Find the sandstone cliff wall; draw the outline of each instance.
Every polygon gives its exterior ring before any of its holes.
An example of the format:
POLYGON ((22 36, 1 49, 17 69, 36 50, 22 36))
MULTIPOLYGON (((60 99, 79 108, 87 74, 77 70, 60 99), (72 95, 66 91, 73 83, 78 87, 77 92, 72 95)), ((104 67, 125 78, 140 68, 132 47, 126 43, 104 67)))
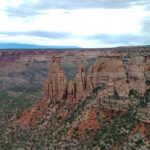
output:
POLYGON ((97 58, 96 62, 92 65, 90 67, 87 73, 85 73, 85 69, 83 64, 79 64, 77 68, 77 72, 75 76, 74 80, 68 81, 66 76, 63 70, 60 66, 60 57, 53 57, 49 71, 48 77, 44 84, 43 89, 43 98, 48 100, 52 103, 57 101, 66 100, 70 103, 74 103, 85 98, 88 93, 92 92, 92 90, 98 86, 103 86, 104 88, 99 95, 107 97, 112 96, 117 93, 118 96, 123 97, 128 97, 129 95, 130 90, 134 89, 135 90, 141 95, 143 95, 146 89, 145 80, 146 82, 146 76, 148 79, 149 73, 149 59, 145 59, 145 57, 141 56, 131 56, 127 59, 120 56, 116 56, 110 55, 112 56, 101 56, 97 58))

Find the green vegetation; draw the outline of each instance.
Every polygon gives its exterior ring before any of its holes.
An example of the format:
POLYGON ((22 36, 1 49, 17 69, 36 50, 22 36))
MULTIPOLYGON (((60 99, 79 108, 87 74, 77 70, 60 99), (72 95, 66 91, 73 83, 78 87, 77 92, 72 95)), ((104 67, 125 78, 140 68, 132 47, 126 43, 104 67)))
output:
POLYGON ((120 95, 118 93, 115 89, 114 92, 112 96, 109 96, 109 99, 112 99, 119 100, 125 97, 118 96, 120 95))
POLYGON ((138 118, 136 116, 136 112, 131 108, 130 108, 127 113, 124 114, 112 120, 112 122, 107 126, 99 130, 97 133, 88 148, 99 147, 102 149, 104 148, 104 146, 111 149, 111 146, 117 144, 121 145, 128 137, 129 132, 134 128, 138 121, 138 118))
MULTIPOLYGON (((113 147, 119 146, 122 150, 129 149, 135 149, 139 147, 144 150, 146 144, 144 140, 138 133, 133 135, 129 140, 129 136, 133 130, 139 122, 139 117, 137 111, 139 107, 145 108, 150 101, 150 88, 145 93, 143 97, 139 96, 139 94, 134 90, 130 90, 130 98, 137 98, 139 103, 138 106, 131 107, 125 112, 113 118, 99 129, 94 136, 91 134, 93 131, 89 129, 86 130, 86 137, 80 139, 78 135, 78 128, 73 128, 73 138, 78 141, 79 145, 73 144, 79 147, 83 146, 81 149, 84 149, 84 144, 88 144, 87 150, 97 148, 103 150, 109 150, 113 147)), ((18 127, 15 129, 11 129, 14 128, 5 122, 0 125, 0 135, 4 134, 4 136, 0 137, 0 149, 5 150, 13 149, 26 148, 26 149, 31 148, 39 150, 43 149, 48 148, 60 149, 59 144, 62 146, 63 144, 66 145, 66 149, 71 149, 70 147, 71 143, 73 145, 72 139, 69 141, 62 140, 66 134, 66 131, 68 131, 68 125, 72 125, 75 120, 85 111, 89 105, 93 103, 97 95, 98 91, 102 89, 102 87, 97 87, 93 90, 91 95, 87 97, 87 99, 76 104, 76 105, 70 112, 67 118, 62 122, 62 126, 59 128, 58 132, 54 131, 51 127, 51 125, 45 128, 30 128, 22 129, 18 127), (5 136, 9 134, 9 137, 5 136), (7 131, 6 129, 10 129, 7 131), (6 139, 2 139, 5 137, 6 139), (7 141, 8 137, 9 141, 7 141)), ((40 94, 35 92, 31 94, 23 92, 18 92, 14 93, 1 91, 0 94, 0 111, 4 114, 10 114, 14 109, 14 108, 18 109, 28 107, 35 103, 38 99, 39 101, 40 94)), ((118 92, 114 93, 115 97, 118 98, 118 92)), ((46 120, 49 125, 51 120, 46 120)), ((39 126, 42 125, 46 122, 42 122, 39 126)), ((55 120, 56 118, 52 118, 55 124, 55 120)), ((145 136, 149 137, 149 133, 145 136)), ((45 117, 42 118, 45 119, 45 117)))
POLYGON ((147 86, 150 86, 150 80, 146 80, 145 83, 147 86))
POLYGON ((140 97, 139 93, 135 90, 133 89, 129 91, 129 97, 130 99, 134 98, 139 99, 140 97))
POLYGON ((29 94, 25 93, 11 93, 0 91, 0 111, 1 115, 4 114, 2 115, 6 115, 10 113, 15 110, 20 109, 31 106, 33 104, 37 101, 38 101, 40 97, 40 93, 29 94))
POLYGON ((137 108, 142 106, 143 107, 147 106, 147 103, 150 102, 150 89, 148 89, 145 93, 143 97, 139 97, 139 96, 136 91, 133 90, 130 92, 130 96, 134 96, 137 98, 139 98, 139 105, 136 107, 130 107, 127 112, 113 119, 108 126, 106 126, 100 129, 95 136, 91 141, 89 145, 89 149, 93 149, 94 147, 98 147, 103 150, 104 149, 111 149, 112 147, 113 146, 118 145, 122 146, 121 145, 128 140, 128 137, 132 130, 137 124, 139 121, 137 113, 137 108))
POLYGON ((114 96, 113 94, 114 99, 118 99, 116 100, 120 99, 120 97, 117 91, 115 89, 114 91, 114 96))
POLYGON ((59 132, 63 133, 67 131, 67 125, 72 123, 78 116, 79 115, 86 109, 86 106, 96 98, 97 94, 98 91, 103 89, 103 86, 97 86, 97 87, 93 89, 92 94, 86 98, 86 100, 81 101, 78 103, 76 105, 71 111, 69 115, 64 121, 64 125, 63 128, 58 132, 61 133, 59 132))
POLYGON ((147 89, 143 97, 141 97, 139 103, 141 107, 145 107, 149 104, 147 103, 150 103, 150 88, 148 89, 147 89))
POLYGON ((0 103, 3 101, 10 99, 10 96, 6 93, 8 92, 2 91, 0 91, 0 103))
POLYGON ((27 93, 25 94, 29 93, 32 94, 30 93, 40 92, 41 86, 42 85, 34 83, 33 86, 31 82, 31 85, 22 85, 18 86, 20 85, 14 85, 13 88, 12 86, 10 90, 14 92, 18 92, 16 93, 20 92, 27 93))

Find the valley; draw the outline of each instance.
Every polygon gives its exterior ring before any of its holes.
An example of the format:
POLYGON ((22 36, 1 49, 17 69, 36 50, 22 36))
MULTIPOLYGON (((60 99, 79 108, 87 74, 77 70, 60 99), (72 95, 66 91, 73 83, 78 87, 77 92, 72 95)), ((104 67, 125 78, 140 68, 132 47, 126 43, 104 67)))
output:
POLYGON ((30 149, 37 150, 62 150, 66 149, 81 150, 133 150, 150 149, 150 72, 150 47, 117 47, 119 48, 95 49, 59 50, 17 51, 0 51, 0 135, 0 149, 5 150, 13 149, 30 150, 30 149))

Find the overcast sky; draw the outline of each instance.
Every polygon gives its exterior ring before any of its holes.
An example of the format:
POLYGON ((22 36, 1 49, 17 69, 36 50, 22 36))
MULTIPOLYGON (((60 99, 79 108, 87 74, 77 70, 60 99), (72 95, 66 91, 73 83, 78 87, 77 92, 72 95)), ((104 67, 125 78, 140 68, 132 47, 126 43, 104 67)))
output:
POLYGON ((64 45, 84 47, 106 47, 138 45, 145 45, 150 44, 150 0, 73 0, 7 0, 0 0, 0 43, 8 42, 33 44, 44 45, 64 45))

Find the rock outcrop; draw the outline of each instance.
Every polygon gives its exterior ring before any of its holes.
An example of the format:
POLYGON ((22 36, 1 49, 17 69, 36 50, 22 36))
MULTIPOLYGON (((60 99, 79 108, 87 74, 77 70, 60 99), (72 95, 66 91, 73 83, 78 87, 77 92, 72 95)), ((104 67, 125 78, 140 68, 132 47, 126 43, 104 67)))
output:
POLYGON ((145 74, 144 61, 144 57, 140 56, 136 56, 132 55, 129 63, 128 69, 127 73, 128 72, 129 88, 130 90, 134 89, 135 90, 141 95, 143 95, 145 91, 146 87, 145 83, 145 79, 144 72, 145 74))
MULTIPOLYGON (((129 97, 129 93, 132 89, 136 90, 139 94, 143 95, 146 89, 145 80, 145 68, 149 67, 146 63, 145 67, 145 59, 141 56, 130 58, 129 62, 124 65, 122 57, 118 56, 101 56, 103 57, 98 57, 96 61, 89 69, 86 77, 85 70, 83 64, 79 64, 77 68, 77 72, 74 79, 68 82, 64 72, 60 64, 60 57, 53 57, 52 62, 50 66, 48 77, 43 86, 43 96, 41 100, 38 104, 33 107, 28 111, 25 111, 24 115, 19 120, 19 122, 25 122, 24 124, 30 123, 31 121, 35 123, 45 112, 48 107, 48 110, 53 108, 53 105, 57 107, 59 103, 63 102, 65 108, 69 110, 73 108, 79 101, 86 100, 86 95, 90 95, 97 87, 103 87, 97 94, 97 98, 104 99, 111 98, 116 99, 121 97, 126 99, 129 97), (27 114, 31 114, 29 118, 27 114)), ((119 103, 114 105, 123 109, 121 99, 119 103)), ((111 100, 102 105, 113 103, 111 99, 111 100)), ((58 107, 58 110, 62 113, 61 107, 58 107)), ((147 73, 149 70, 147 68, 147 73)))
POLYGON ((128 92, 128 87, 127 80, 126 71, 123 66, 123 63, 120 57, 110 57, 104 56, 106 57, 99 57, 96 62, 96 63, 91 66, 88 72, 87 79, 87 90, 91 90, 91 91, 98 86, 101 85, 105 86, 105 89, 108 96, 110 96, 114 94, 114 90, 115 91, 121 96, 127 96, 129 91, 128 92))
POLYGON ((68 99, 69 103, 75 102, 76 99, 77 101, 84 97, 85 98, 86 83, 85 76, 85 70, 83 65, 81 64, 78 65, 77 70, 77 74, 75 75, 75 79, 70 81, 68 85, 67 80, 67 79, 63 71, 60 66, 60 58, 58 57, 53 57, 52 59, 52 63, 49 70, 48 79, 44 82, 43 89, 43 98, 51 103, 53 103, 57 102, 61 100, 68 99))
POLYGON ((45 82, 43 88, 43 98, 46 99, 52 103, 54 103, 61 100, 66 99, 67 95, 66 96, 67 84, 67 79, 64 73, 63 69, 61 69, 60 64, 60 57, 54 57, 53 56, 52 61, 49 71, 48 78, 45 82))
POLYGON ((60 66, 60 58, 58 57, 53 57, 51 66, 50 66, 48 78, 45 82, 43 88, 43 99, 44 99, 51 102, 52 103, 67 99, 68 102, 71 103, 77 102, 82 99, 86 99, 86 94, 93 91, 93 89, 99 86, 105 87, 104 88, 104 90, 99 95, 107 97, 112 96, 116 94, 121 97, 128 97, 129 93, 129 91, 133 89, 140 93, 142 96, 146 88, 145 83, 145 67, 148 71, 148 65, 144 66, 144 57, 140 56, 134 56, 130 58, 129 57, 129 62, 124 63, 124 59, 121 58, 123 57, 116 55, 118 56, 99 56, 94 64, 90 67, 88 71, 87 76, 85 74, 85 69, 83 64, 79 64, 77 68, 77 72, 74 79, 67 83, 67 79, 63 71, 60 66))
POLYGON ((76 94, 76 99, 77 101, 84 97, 85 97, 86 84, 85 77, 85 70, 83 64, 79 64, 79 65, 77 69, 77 73, 74 80, 75 80, 76 94))

